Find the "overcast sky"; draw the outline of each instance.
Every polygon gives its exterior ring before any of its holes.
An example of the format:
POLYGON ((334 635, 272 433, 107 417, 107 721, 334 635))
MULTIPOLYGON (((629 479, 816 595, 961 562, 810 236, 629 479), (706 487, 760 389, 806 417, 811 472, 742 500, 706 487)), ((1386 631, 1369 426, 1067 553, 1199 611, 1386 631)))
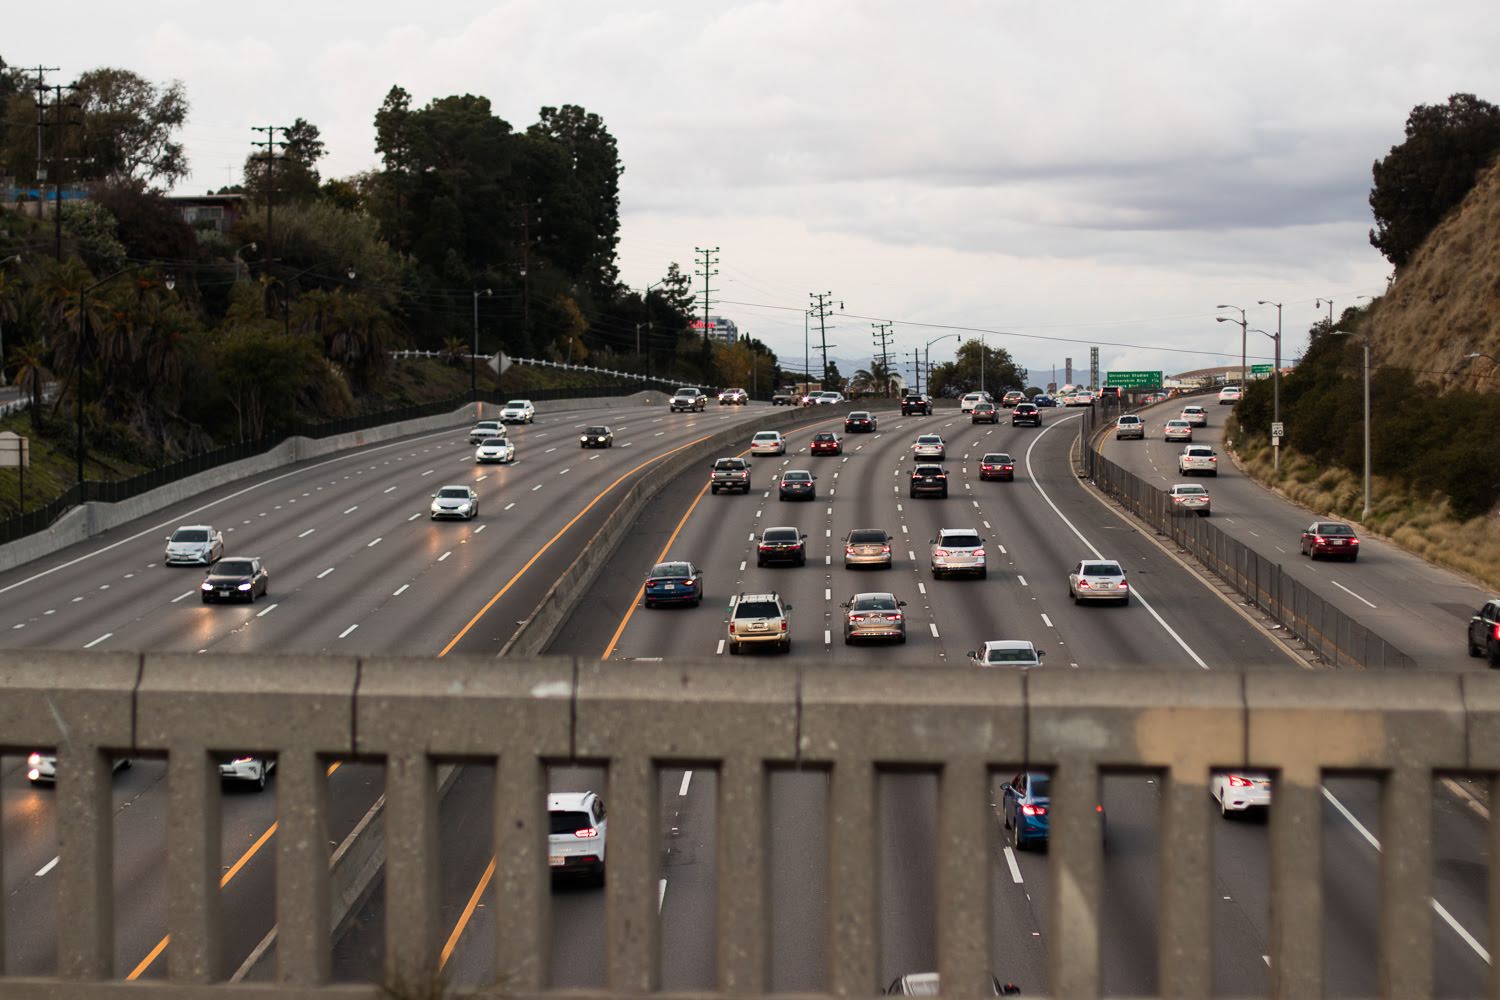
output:
MULTIPOLYGON (((264 0, 250 7, 137 1, 126 16, 119 4, 85 0, 71 4, 65 32, 50 17, 7 18, 0 53, 10 64, 61 66, 60 79, 106 64, 185 83, 193 114, 184 134, 194 172, 183 193, 236 180, 256 125, 289 123, 300 115, 322 128, 328 177, 373 167, 373 112, 397 82, 419 103, 457 92, 483 93, 518 131, 535 121, 539 106, 576 103, 604 117, 622 156, 620 273, 637 288, 658 279, 672 260, 692 270, 695 247, 720 247, 714 310, 799 363, 809 291, 831 291, 844 308, 830 331, 831 356, 868 362, 872 319, 894 320, 897 349, 907 351, 957 327, 988 331, 1044 384, 1069 355, 1081 370, 1096 343, 1103 368, 1177 371, 1226 362, 1240 351, 1239 327, 1215 322, 1219 302, 1248 307, 1251 326, 1274 332, 1277 314, 1257 299, 1283 302, 1286 357, 1300 353, 1321 296, 1343 307, 1383 289, 1390 269, 1368 243, 1370 164, 1400 140, 1409 109, 1465 90, 1500 103, 1500 24, 1493 2, 1071 2, 827 0, 547 0, 329 3, 264 0)), ((1272 341, 1252 332, 1249 353, 1270 356, 1272 341)), ((932 345, 933 362, 950 357, 956 339, 932 345)))

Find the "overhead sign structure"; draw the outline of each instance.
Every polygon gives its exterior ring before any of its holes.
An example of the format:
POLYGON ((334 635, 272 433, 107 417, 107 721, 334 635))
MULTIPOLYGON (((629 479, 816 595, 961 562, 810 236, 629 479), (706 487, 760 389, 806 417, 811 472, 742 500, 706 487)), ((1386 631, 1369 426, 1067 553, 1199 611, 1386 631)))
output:
POLYGON ((1153 390, 1162 388, 1162 371, 1112 371, 1107 373, 1105 384, 1109 386, 1117 386, 1123 389, 1145 389, 1153 390))

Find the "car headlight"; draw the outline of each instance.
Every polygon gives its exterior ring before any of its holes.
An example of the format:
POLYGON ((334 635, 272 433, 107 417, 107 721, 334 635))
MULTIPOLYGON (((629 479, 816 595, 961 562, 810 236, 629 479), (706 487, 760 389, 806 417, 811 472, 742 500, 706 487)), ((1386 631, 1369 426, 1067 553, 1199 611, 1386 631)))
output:
POLYGON ((588 435, 580 435, 580 441, 586 443, 588 440, 588 435))
POLYGON ((468 511, 471 507, 471 503, 466 502, 459 505, 457 509, 460 511, 468 511))
POLYGON ((210 591, 214 589, 212 583, 206 579, 201 585, 200 589, 204 591, 210 591))
POLYGON ((241 591, 248 591, 252 588, 252 583, 246 582, 237 585, 237 589, 241 591))
POLYGON ((39 768, 42 762, 42 756, 38 753, 34 752, 27 758, 27 765, 31 768, 39 768))

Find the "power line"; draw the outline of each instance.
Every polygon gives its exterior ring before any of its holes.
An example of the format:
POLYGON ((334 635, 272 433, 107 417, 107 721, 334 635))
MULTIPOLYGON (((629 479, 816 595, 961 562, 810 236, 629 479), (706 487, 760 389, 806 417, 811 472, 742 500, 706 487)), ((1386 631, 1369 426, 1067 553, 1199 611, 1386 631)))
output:
POLYGON ((265 261, 268 266, 273 258, 273 216, 275 192, 274 175, 274 164, 277 158, 276 147, 284 149, 289 145, 284 141, 276 141, 276 134, 279 130, 284 137, 290 130, 285 126, 267 125, 269 126, 252 126, 251 131, 266 134, 266 140, 252 140, 250 145, 264 149, 262 153, 252 154, 253 158, 264 159, 266 164, 265 187, 267 210, 265 249, 265 261))
MULTIPOLYGON (((827 354, 828 346, 826 338, 827 325, 826 320, 833 310, 832 293, 830 291, 821 293, 809 293, 809 298, 815 301, 815 306, 808 312, 819 320, 822 361, 822 384, 827 387, 829 379, 829 370, 827 354)), ((843 304, 841 300, 837 305, 838 309, 843 310, 843 304)))
POLYGON ((694 253, 703 257, 701 269, 695 268, 695 275, 702 276, 704 280, 703 291, 703 326, 704 350, 707 351, 710 327, 710 300, 712 292, 717 290, 710 287, 710 278, 720 273, 714 266, 720 261, 716 255, 720 252, 719 246, 708 249, 695 247, 694 253))

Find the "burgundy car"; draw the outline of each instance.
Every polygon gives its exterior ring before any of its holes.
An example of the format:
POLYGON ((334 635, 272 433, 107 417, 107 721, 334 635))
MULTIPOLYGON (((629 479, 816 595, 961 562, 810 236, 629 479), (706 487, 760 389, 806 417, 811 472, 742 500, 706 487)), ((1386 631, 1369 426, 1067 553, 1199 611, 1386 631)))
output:
POLYGON ((1301 552, 1315 560, 1321 556, 1340 558, 1355 561, 1358 555, 1360 542, 1351 526, 1341 522, 1320 521, 1312 523, 1301 535, 1301 552))
POLYGON ((842 441, 835 432, 820 432, 814 435, 810 445, 810 454, 841 454, 842 448, 842 441))
POLYGON ((983 456, 980 466, 980 472, 981 480, 1001 480, 1010 481, 1014 479, 1014 462, 1009 454, 999 453, 990 453, 983 456))

